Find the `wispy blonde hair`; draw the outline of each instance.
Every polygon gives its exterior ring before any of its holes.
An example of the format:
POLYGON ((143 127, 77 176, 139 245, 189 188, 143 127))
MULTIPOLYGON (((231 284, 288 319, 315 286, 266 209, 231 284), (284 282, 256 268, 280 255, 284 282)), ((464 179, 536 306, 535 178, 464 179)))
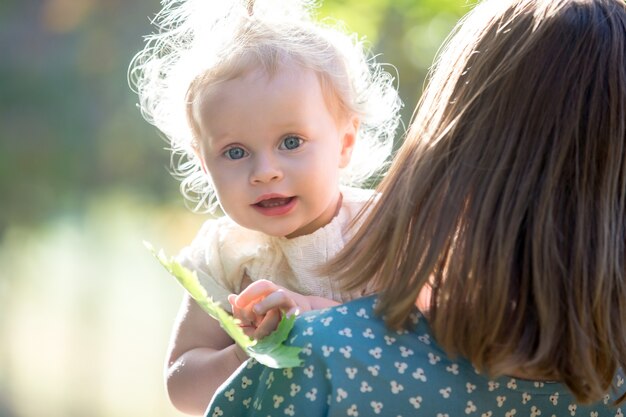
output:
POLYGON ((493 0, 480 3, 459 24, 438 59, 406 139, 380 188, 383 196, 356 235, 329 269, 338 272, 350 289, 373 282, 380 291, 379 311, 391 327, 402 327, 424 285, 433 286, 428 320, 439 343, 451 354, 461 354, 478 368, 495 376, 519 372, 562 381, 582 404, 598 400, 609 391, 617 369, 626 366, 626 12, 624 0, 493 0))
POLYGON ((256 67, 263 68, 270 75, 287 62, 315 71, 326 95, 332 95, 339 109, 360 119, 360 125, 351 164, 341 172, 341 183, 359 186, 386 167, 399 121, 400 101, 391 76, 365 49, 363 40, 348 32, 337 22, 315 20, 313 12, 317 2, 309 0, 257 0, 251 3, 243 0, 166 0, 155 20, 158 32, 147 37, 145 48, 134 58, 129 71, 130 81, 138 93, 143 117, 164 133, 171 146, 173 171, 181 180, 181 192, 200 207, 215 208, 217 203, 210 177, 202 172, 200 163, 193 151, 193 144, 198 132, 198 122, 191 111, 194 101, 211 85, 240 76, 256 67))

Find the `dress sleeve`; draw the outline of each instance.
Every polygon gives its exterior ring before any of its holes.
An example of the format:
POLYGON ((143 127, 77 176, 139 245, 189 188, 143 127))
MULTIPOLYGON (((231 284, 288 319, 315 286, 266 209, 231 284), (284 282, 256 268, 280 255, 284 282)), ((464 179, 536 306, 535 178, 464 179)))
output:
POLYGON ((277 369, 268 368, 252 359, 248 359, 219 390, 213 398, 204 416, 211 417, 240 416, 244 417, 276 415, 295 416, 326 416, 328 411, 328 400, 330 393, 329 382, 326 378, 326 372, 320 367, 324 365, 312 360, 305 360, 304 366, 295 368, 277 369))
POLYGON ((220 229, 223 223, 217 219, 212 219, 205 222, 190 245, 182 249, 176 260, 182 265, 190 270, 195 271, 201 284, 214 301, 219 302, 222 307, 230 311, 230 305, 227 300, 227 296, 232 293, 236 292, 234 284, 228 281, 223 266, 220 248, 221 244, 219 240, 221 236, 220 229))
POLYGON ((213 398, 206 412, 205 417, 250 416, 262 417, 271 416, 327 416, 333 388, 328 360, 314 347, 314 336, 310 326, 316 326, 298 318, 286 343, 303 347, 300 355, 302 366, 293 368, 277 369, 269 368, 250 358, 220 388, 213 398))

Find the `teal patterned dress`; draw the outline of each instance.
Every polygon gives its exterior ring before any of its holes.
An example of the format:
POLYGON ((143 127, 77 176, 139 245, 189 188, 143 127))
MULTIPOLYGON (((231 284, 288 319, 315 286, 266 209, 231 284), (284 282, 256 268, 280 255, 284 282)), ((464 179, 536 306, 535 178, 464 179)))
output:
MULTIPOLYGON (((417 312, 411 316, 414 327, 411 331, 391 331, 373 312, 375 297, 365 297, 337 307, 308 313, 297 319, 289 343, 304 347, 301 356, 305 363, 302 367, 276 370, 266 367, 253 360, 247 361, 217 392, 207 410, 206 417, 258 416, 300 416, 304 417, 335 416, 367 417, 372 416, 406 417, 413 416, 446 417, 470 416, 483 417, 552 417, 582 416, 587 417, 623 417, 626 407, 614 407, 611 402, 618 393, 609 393, 597 404, 584 406, 576 402, 563 384, 552 382, 538 382, 505 377, 492 380, 478 373, 469 362, 460 358, 450 359, 436 343, 426 320, 417 312)), ((625 392, 624 379, 621 373, 616 378, 615 385, 619 393, 625 392)))

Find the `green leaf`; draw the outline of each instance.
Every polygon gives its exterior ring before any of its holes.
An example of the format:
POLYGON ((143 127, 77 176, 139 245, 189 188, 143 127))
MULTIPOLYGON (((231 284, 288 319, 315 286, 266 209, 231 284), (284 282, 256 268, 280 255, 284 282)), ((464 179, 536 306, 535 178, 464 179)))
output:
POLYGON ((283 345, 294 324, 295 316, 287 317, 283 316, 276 330, 262 340, 257 341, 247 336, 240 327, 238 321, 220 306, 219 303, 213 301, 199 281, 196 272, 188 269, 170 257, 168 258, 161 249, 158 253, 150 243, 144 241, 144 244, 168 272, 174 276, 201 308, 217 321, 230 337, 250 356, 262 364, 272 368, 284 368, 301 366, 302 362, 299 357, 300 347, 283 345))
POLYGON ((295 314, 287 318, 284 314, 276 330, 272 333, 247 349, 254 354, 255 359, 269 367, 276 368, 284 368, 301 366, 302 362, 298 357, 301 347, 283 345, 283 343, 287 338, 295 322, 295 314))

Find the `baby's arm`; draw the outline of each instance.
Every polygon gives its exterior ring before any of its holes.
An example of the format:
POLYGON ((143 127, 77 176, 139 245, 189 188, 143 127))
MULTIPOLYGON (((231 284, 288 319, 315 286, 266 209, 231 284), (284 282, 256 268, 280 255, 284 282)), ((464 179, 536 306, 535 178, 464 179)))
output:
POLYGON ((247 358, 246 354, 239 348, 220 326, 220 324, 201 309, 186 292, 174 325, 167 355, 165 374, 167 390, 171 402, 178 410, 191 415, 203 415, 207 406, 216 390, 247 358))
POLYGON ((233 315, 242 321, 243 326, 250 326, 246 333, 257 339, 261 339, 271 333, 277 326, 281 318, 282 313, 289 315, 311 310, 315 310, 332 306, 339 305, 336 301, 317 296, 307 296, 291 291, 268 280, 261 280, 250 283, 239 295, 231 294, 228 299, 233 308, 233 315))

